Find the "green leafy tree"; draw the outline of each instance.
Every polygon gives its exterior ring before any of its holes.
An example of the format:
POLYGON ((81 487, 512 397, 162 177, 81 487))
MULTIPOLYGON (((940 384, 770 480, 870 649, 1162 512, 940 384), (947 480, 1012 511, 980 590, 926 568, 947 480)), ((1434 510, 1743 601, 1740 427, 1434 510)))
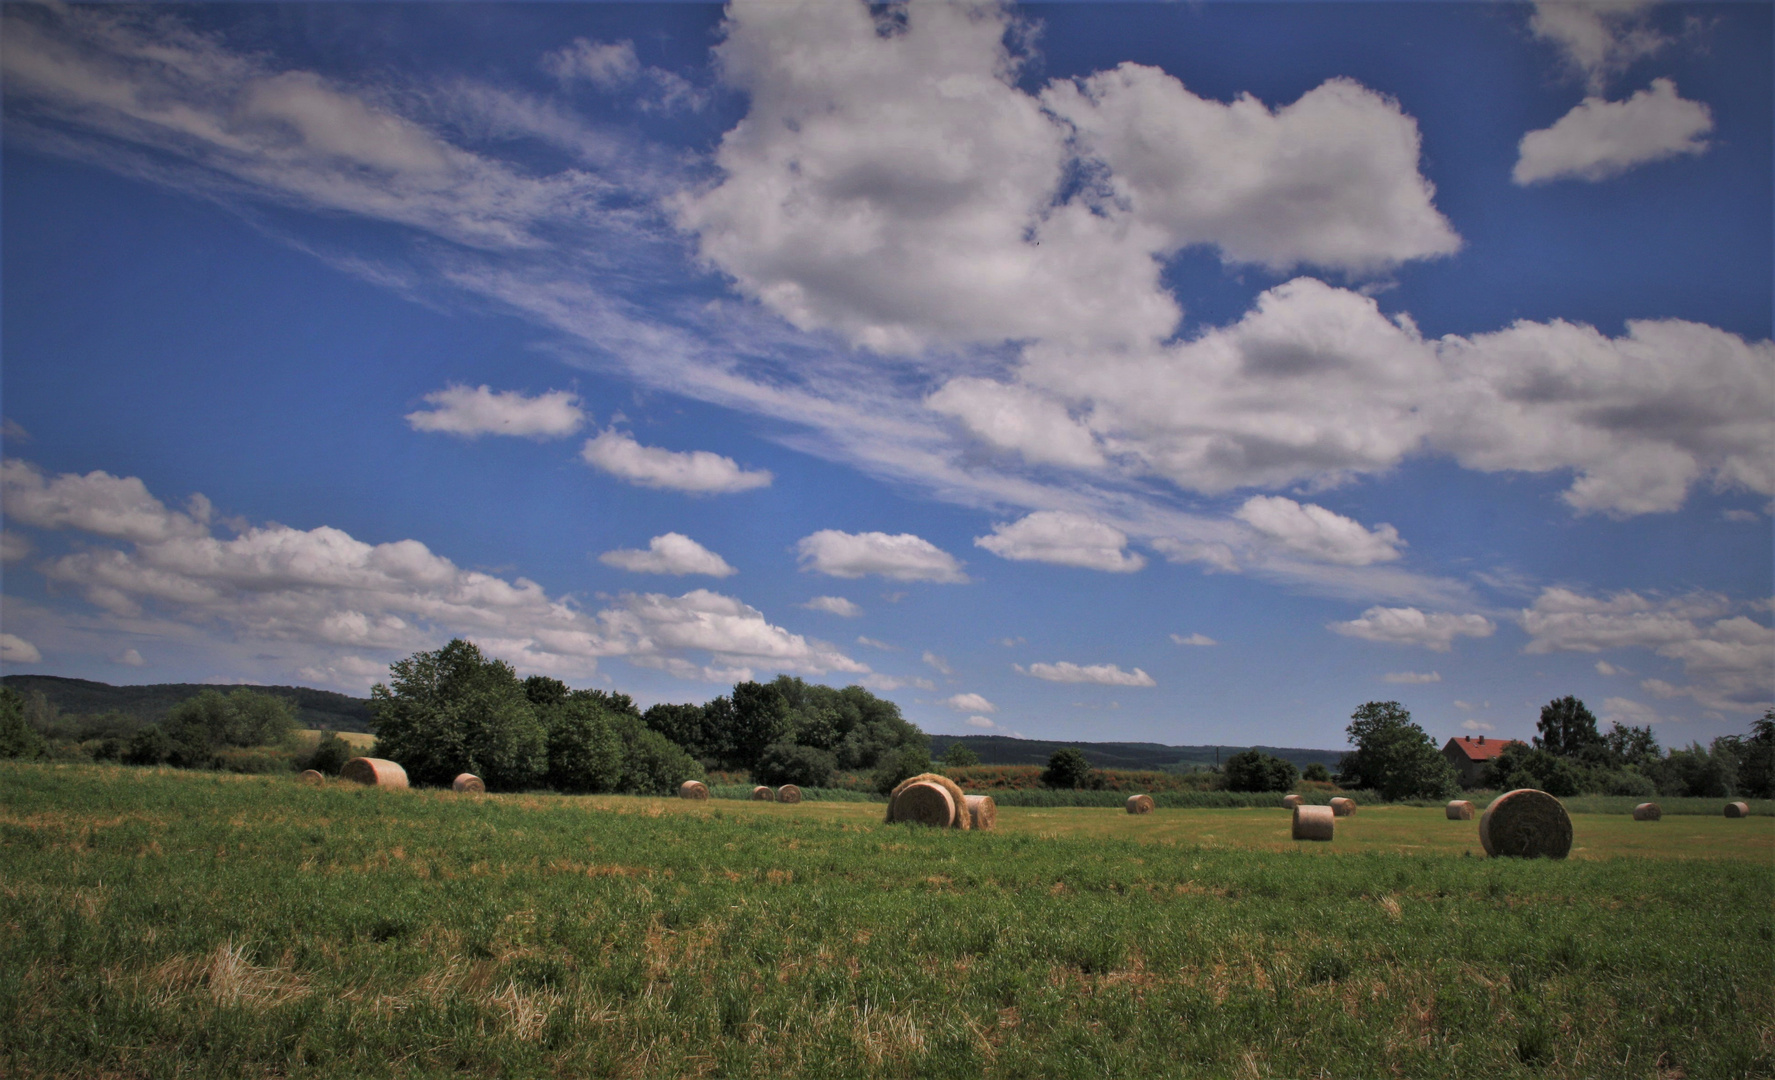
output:
POLYGON ((1580 699, 1569 696, 1554 700, 1542 708, 1537 726, 1539 734, 1534 738, 1534 746, 1561 757, 1590 760, 1606 749, 1606 743, 1598 731, 1596 719, 1580 699))
POLYGON ((546 781, 551 788, 568 793, 592 793, 618 790, 623 780, 625 747, 618 730, 617 717, 590 695, 575 692, 541 708, 541 718, 547 732, 548 766, 546 781))
POLYGON ((1529 746, 1520 742, 1510 742, 1498 756, 1488 761, 1481 771, 1479 779, 1480 786, 1497 790, 1538 789, 1561 798, 1579 794, 1581 777, 1571 761, 1542 748, 1529 746))
POLYGON ((1742 741, 1739 759, 1739 788, 1742 793, 1756 798, 1775 798, 1775 708, 1771 708, 1759 719, 1752 723, 1750 734, 1742 741))
POLYGON ((1065 789, 1087 788, 1093 786, 1094 771, 1085 755, 1077 748, 1068 747, 1054 751, 1051 755, 1047 766, 1041 774, 1042 783, 1050 788, 1065 789))
POLYGON ((728 738, 731 748, 728 763, 730 767, 752 769, 765 748, 790 734, 792 724, 787 701, 775 687, 755 682, 742 682, 734 686, 732 694, 732 723, 728 738))
POLYGON ((1302 779, 1307 781, 1322 782, 1330 782, 1332 778, 1331 774, 1327 766, 1319 762, 1312 762, 1302 771, 1302 779))
POLYGON ((949 768, 964 768, 978 765, 980 760, 978 754, 965 744, 959 741, 954 741, 949 744, 941 758, 941 764, 949 768))
POLYGON ((1457 775, 1424 730, 1410 719, 1410 713, 1395 701, 1370 702, 1356 709, 1345 732, 1354 750, 1342 757, 1340 783, 1348 787, 1372 788, 1388 800, 1445 798, 1458 789, 1457 775))
POLYGON ((1649 725, 1642 727, 1625 726, 1616 721, 1609 732, 1602 737, 1605 748, 1614 762, 1625 765, 1642 766, 1660 759, 1663 755, 1658 742, 1649 725))
POLYGON ((1228 790, 1238 792, 1263 792, 1272 791, 1285 792, 1291 790, 1299 778, 1299 771, 1292 763, 1253 748, 1231 756, 1225 762, 1224 769, 1228 790))
POLYGON ((725 697, 717 699, 728 709, 717 708, 712 710, 695 704, 678 704, 660 703, 649 707, 643 715, 645 725, 678 745, 694 758, 711 762, 720 761, 724 756, 724 749, 718 734, 710 731, 706 725, 706 717, 730 712, 731 703, 725 697))
POLYGON ((536 783, 547 771, 547 735, 510 664, 484 656, 475 644, 457 638, 437 651, 416 653, 391 665, 391 683, 373 686, 371 697, 379 726, 375 754, 400 762, 415 782, 443 785, 460 772, 475 772, 491 789, 519 789, 536 783))
POLYGON ((931 771, 928 744, 924 746, 910 745, 900 746, 880 756, 873 772, 873 784, 878 793, 887 794, 902 781, 912 776, 931 771))
POLYGON ((752 772, 758 782, 769 785, 794 784, 805 787, 823 787, 828 785, 836 764, 834 755, 817 747, 792 743, 777 743, 765 748, 752 772))
POLYGON ((42 756, 45 750, 44 740, 28 723, 25 716, 25 701, 22 695, 7 687, 0 687, 0 758, 31 760, 42 756))

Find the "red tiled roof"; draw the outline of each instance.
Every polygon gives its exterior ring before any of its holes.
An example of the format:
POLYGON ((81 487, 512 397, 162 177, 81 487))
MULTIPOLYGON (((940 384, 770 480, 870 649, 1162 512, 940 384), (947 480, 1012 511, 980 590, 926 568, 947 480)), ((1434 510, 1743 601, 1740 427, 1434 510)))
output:
POLYGON ((1445 753, 1450 747, 1456 748, 1472 761, 1486 761, 1501 755, 1507 746, 1514 744, 1522 745, 1519 740, 1489 739, 1483 736, 1465 736, 1450 739, 1448 744, 1444 748, 1445 753))

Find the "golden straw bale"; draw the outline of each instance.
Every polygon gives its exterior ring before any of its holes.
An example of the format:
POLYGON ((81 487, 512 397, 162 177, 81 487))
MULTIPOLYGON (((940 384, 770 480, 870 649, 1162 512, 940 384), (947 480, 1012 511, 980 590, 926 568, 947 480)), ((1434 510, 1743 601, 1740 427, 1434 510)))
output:
POLYGON ((952 827, 957 813, 957 807, 949 792, 943 786, 927 781, 918 781, 900 788, 889 803, 888 818, 890 822, 902 821, 919 823, 941 828, 952 827))
POLYGON ((959 785, 948 777, 935 773, 923 773, 911 777, 897 785, 890 796, 890 820, 897 820, 891 816, 894 796, 915 783, 935 783, 949 793, 955 813, 949 827, 965 829, 971 827, 965 812, 965 795, 959 785))
POLYGON ((1470 800, 1453 800, 1448 803, 1446 809, 1446 816, 1448 820, 1473 820, 1475 809, 1470 800))
POLYGON ((1534 789, 1517 789, 1501 795, 1490 804, 1480 819, 1479 832, 1482 845, 1488 856, 1563 859, 1569 854, 1573 837, 1572 822, 1563 805, 1553 795, 1534 789))
POLYGON ((1291 838, 1297 841, 1333 841, 1336 815, 1331 806, 1301 805, 1293 808, 1291 838))
POLYGON ((325 775, 318 771, 313 769, 309 769, 303 771, 298 778, 299 782, 309 785, 322 785, 325 781, 325 775))
POLYGON ((471 773, 464 772, 455 777, 452 784, 453 791, 460 793, 485 793, 486 789, 485 785, 481 778, 471 773))
POLYGON ((1747 818, 1750 814, 1750 808, 1746 802, 1736 801, 1725 804, 1724 816, 1728 818, 1747 818))
POLYGON ((1654 802, 1646 802, 1637 805, 1632 812, 1633 819, 1637 821, 1660 821, 1662 814, 1660 805, 1654 802))
POLYGON ((687 780, 680 785, 679 796, 684 799, 701 801, 709 799, 709 790, 704 783, 693 780, 687 780))
POLYGON ((390 760, 366 757, 357 757, 346 762, 340 772, 341 778, 365 785, 393 789, 405 789, 409 787, 408 777, 402 766, 390 760))
POLYGON ((1291 793, 1284 796, 1282 803, 1283 808, 1292 810, 1294 808, 1304 804, 1304 798, 1300 795, 1295 793, 1291 793))
POLYGON ((1343 797, 1338 797, 1330 800, 1329 805, 1335 817, 1346 817, 1351 816, 1357 811, 1357 804, 1351 799, 1343 797))
POLYGON ((777 789, 775 796, 777 802, 788 804, 798 804, 803 800, 802 791, 799 786, 792 784, 786 784, 777 789))
POLYGON ((1150 794, 1140 793, 1128 797, 1125 803, 1126 812, 1133 815, 1146 814, 1152 812, 1156 806, 1150 794))
POLYGON ((752 791, 750 798, 754 801, 775 801, 775 793, 772 788, 762 785, 757 785, 752 791))
POLYGON ((965 795, 966 812, 970 820, 971 828, 977 830, 994 830, 996 825, 996 801, 991 795, 965 795))

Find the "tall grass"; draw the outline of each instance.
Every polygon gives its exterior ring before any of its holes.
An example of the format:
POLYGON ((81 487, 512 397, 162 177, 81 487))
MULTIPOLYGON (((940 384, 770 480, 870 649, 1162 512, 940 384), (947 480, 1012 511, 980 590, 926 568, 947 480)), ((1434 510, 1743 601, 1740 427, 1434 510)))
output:
MULTIPOLYGON (((863 802, 886 803, 886 798, 878 793, 844 788, 814 787, 802 787, 801 791, 803 802, 845 802, 854 803, 863 802)), ((745 783, 709 784, 710 795, 712 799, 751 800, 754 785, 745 783)))
MULTIPOLYGON (((967 833, 882 824, 876 807, 835 803, 795 808, 621 797, 499 796, 301 786, 291 779, 85 766, 0 766, 0 1076, 95 1076, 1100 1076, 1735 1077, 1775 1075, 1775 986, 1768 977, 1775 867, 1755 860, 1606 859, 1545 862, 1138 843, 1104 834, 967 833)), ((1084 827, 1126 816, 1075 814, 1084 827)))

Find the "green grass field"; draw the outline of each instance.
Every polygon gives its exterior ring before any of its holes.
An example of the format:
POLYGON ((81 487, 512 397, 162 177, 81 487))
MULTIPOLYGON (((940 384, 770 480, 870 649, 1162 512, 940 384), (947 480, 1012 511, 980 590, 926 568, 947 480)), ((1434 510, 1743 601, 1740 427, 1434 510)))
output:
POLYGON ((1617 814, 1575 814, 1575 857, 1561 862, 1481 859, 1473 822, 1447 822, 1435 808, 1363 807, 1330 844, 1293 845, 1279 809, 1161 810, 1143 818, 1094 808, 1004 808, 997 833, 940 832, 882 824, 879 803, 759 804, 610 797, 480 796, 299 786, 290 779, 84 766, 0 765, 0 1076, 915 1076, 1754 1077, 1775 1075, 1775 819, 1679 818, 1640 824, 1617 814))

